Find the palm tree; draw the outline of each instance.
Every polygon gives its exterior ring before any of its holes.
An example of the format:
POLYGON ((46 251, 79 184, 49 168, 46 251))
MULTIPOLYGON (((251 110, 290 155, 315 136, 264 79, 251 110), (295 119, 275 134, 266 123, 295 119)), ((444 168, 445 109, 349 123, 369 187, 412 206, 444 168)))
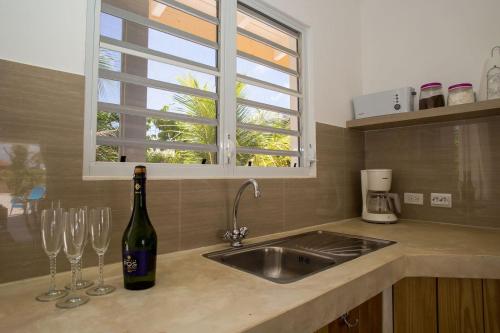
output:
MULTIPOLYGON (((190 123, 173 120, 153 118, 147 118, 147 139, 168 142, 180 142, 202 144, 217 144, 217 128, 214 126, 190 123)), ((185 164, 198 164, 202 163, 217 164, 217 153, 197 151, 183 151, 168 149, 158 149, 148 148, 146 152, 146 162, 180 163, 185 164)), ((176 107, 183 113, 192 117, 213 119, 217 119, 217 108, 215 100, 190 95, 174 94, 174 105, 164 105, 160 112, 172 112, 171 108, 176 107)), ((267 133, 237 129, 237 145, 243 147, 250 147, 279 150, 290 150, 290 145, 289 137, 283 134, 267 133)), ((290 120, 274 115, 269 118, 269 112, 251 108, 238 104, 236 112, 237 122, 254 124, 280 128, 290 128, 290 120)), ((237 165, 248 165, 250 161, 254 166, 289 166, 291 162, 290 157, 244 154, 237 154, 237 165)), ((119 131, 120 117, 117 113, 97 112, 97 136, 109 136, 118 137, 119 131)), ((119 147, 99 146, 96 149, 96 161, 118 161, 119 155, 119 147)), ((110 70, 119 69, 118 57, 111 51, 101 50, 99 56, 99 67, 110 70)), ((178 79, 180 85, 206 91, 210 90, 207 84, 201 84, 194 76, 189 75, 178 79)), ((113 87, 109 86, 109 82, 98 80, 98 93, 103 96, 113 92, 113 87)), ((236 86, 236 96, 244 99, 245 84, 238 82, 236 86)))
MULTIPOLYGON (((217 128, 213 126, 196 124, 162 119, 150 119, 148 123, 148 128, 156 128, 156 133, 149 139, 168 141, 179 141, 188 143, 207 144, 216 144, 217 128)), ((237 146, 281 150, 290 150, 289 136, 283 134, 256 132, 237 128, 237 146)), ((208 164, 216 163, 216 153, 191 151, 163 151, 156 149, 148 149, 147 156, 147 162, 182 163, 186 164, 199 163, 204 160, 208 164)), ((175 94, 173 99, 181 106, 185 114, 193 117, 213 119, 217 117, 216 104, 214 100, 195 96, 175 94)), ((283 128, 290 128, 290 119, 277 117, 266 118, 266 111, 249 108, 238 103, 236 113, 237 122, 283 128)), ((237 154, 237 165, 248 165, 250 161, 256 166, 290 166, 290 157, 263 155, 237 154)), ((202 90, 208 90, 208 86, 200 84, 197 79, 191 76, 179 79, 180 85, 202 90)), ((244 98, 245 84, 238 82, 236 86, 236 97, 244 98)), ((168 112, 170 106, 165 106, 161 111, 168 112)))
MULTIPOLYGON (((151 118, 148 121, 148 131, 154 127, 156 133, 148 135, 149 140, 174 141, 187 143, 208 144, 216 144, 217 130, 216 126, 189 123, 180 121, 151 118)), ((209 164, 215 164, 217 161, 215 153, 208 152, 149 149, 148 148, 146 158, 147 162, 158 162, 192 164, 198 164, 203 162, 209 164)), ((200 118, 216 119, 217 115, 216 104, 214 100, 195 96, 176 94, 174 100, 181 112, 189 116, 200 118)), ((178 79, 181 85, 201 90, 208 90, 208 84, 200 85, 198 81, 191 76, 178 79)), ((168 112, 172 106, 165 105, 161 110, 163 112, 168 112)))

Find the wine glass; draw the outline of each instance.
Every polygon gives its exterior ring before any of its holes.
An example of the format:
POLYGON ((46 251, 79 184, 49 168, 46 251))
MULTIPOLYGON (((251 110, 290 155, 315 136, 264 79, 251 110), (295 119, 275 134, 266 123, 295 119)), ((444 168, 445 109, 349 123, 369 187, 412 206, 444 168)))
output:
POLYGON ((103 277, 104 255, 107 250, 110 241, 111 233, 111 210, 108 206, 104 208, 91 209, 90 214, 90 231, 92 246, 98 256, 99 262, 99 276, 97 286, 86 291, 87 295, 96 296, 105 295, 114 291, 115 287, 109 285, 105 285, 103 277))
MULTIPOLYGON (((85 289, 93 285, 93 282, 89 280, 84 280, 82 277, 83 255, 80 259, 77 264, 77 276, 76 289, 79 290, 81 289, 85 289)), ((89 229, 88 216, 88 210, 86 206, 80 208, 82 211, 84 217, 83 217, 87 222, 85 223, 85 227, 87 230, 85 233, 85 237, 83 246, 82 253, 83 254, 85 248, 88 240, 89 229)), ((71 289, 71 282, 64 287, 67 289, 71 289)))
POLYGON ((76 288, 77 276, 76 271, 78 262, 81 258, 84 244, 85 234, 88 230, 85 226, 86 220, 82 209, 70 208, 63 216, 64 226, 63 239, 64 251, 71 265, 71 272, 72 282, 70 295, 64 299, 56 303, 56 306, 60 308, 73 308, 87 303, 89 300, 88 296, 76 294, 76 288))
POLYGON ((49 257, 50 267, 50 282, 48 291, 37 296, 36 299, 43 302, 55 300, 63 297, 67 295, 67 291, 63 290, 57 290, 55 285, 56 265, 56 258, 62 246, 63 230, 64 226, 62 218, 63 213, 62 209, 46 209, 41 212, 41 231, 42 243, 44 250, 49 257))

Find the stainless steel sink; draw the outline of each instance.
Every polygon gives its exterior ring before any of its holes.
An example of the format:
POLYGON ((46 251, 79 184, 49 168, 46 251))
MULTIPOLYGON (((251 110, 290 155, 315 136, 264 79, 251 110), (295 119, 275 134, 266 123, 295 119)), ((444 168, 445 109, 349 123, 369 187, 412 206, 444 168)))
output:
POLYGON ((254 274, 275 282, 284 283, 297 280, 304 276, 334 265, 335 261, 331 257, 302 250, 277 246, 267 246, 230 253, 220 256, 219 261, 225 264, 254 274))
POLYGON ((324 231, 316 231, 264 242, 237 248, 232 248, 203 255, 208 258, 226 265, 258 276, 277 283, 290 283, 335 266, 390 245, 395 242, 390 241, 342 234, 324 231))

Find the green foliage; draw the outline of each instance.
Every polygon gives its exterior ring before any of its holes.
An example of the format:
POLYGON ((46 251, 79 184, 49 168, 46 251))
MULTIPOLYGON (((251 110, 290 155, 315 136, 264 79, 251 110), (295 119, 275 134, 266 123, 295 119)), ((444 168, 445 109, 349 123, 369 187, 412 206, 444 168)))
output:
MULTIPOLYGON (((291 145, 289 136, 281 134, 252 131, 241 129, 237 129, 236 135, 237 137, 237 145, 240 147, 249 147, 273 150, 290 150, 291 145)), ((278 114, 258 109, 249 108, 242 105, 238 105, 237 114, 237 122, 246 123, 284 129, 290 129, 291 125, 290 121, 290 117, 282 116, 278 114)), ((287 156, 257 155, 245 154, 237 154, 237 165, 244 166, 249 165, 250 161, 252 166, 268 166, 283 167, 290 166, 291 162, 291 158, 287 156)), ((245 85, 238 82, 237 91, 237 97, 244 98, 244 93, 245 85)))
POLYGON ((6 151, 10 158, 11 162, 10 166, 5 170, 4 170, 0 176, 5 181, 12 196, 27 196, 33 187, 43 184, 45 178, 44 171, 41 167, 41 158, 39 153, 30 154, 26 146, 22 145, 13 145, 10 151, 6 151))
MULTIPOLYGON (((99 112, 97 114, 97 136, 104 136, 119 137, 119 115, 115 113, 99 112)), ((96 146, 96 161, 119 161, 119 156, 118 147, 104 146, 96 146)))
MULTIPOLYGON (((181 142, 195 144, 217 144, 217 127, 172 120, 153 118, 147 118, 147 139, 165 142, 181 142)), ((207 164, 217 164, 217 158, 216 153, 196 151, 185 151, 169 149, 160 149, 148 148, 146 152, 146 162, 155 163, 201 164, 203 160, 207 164)), ((175 107, 177 111, 189 116, 200 118, 217 119, 217 111, 216 102, 210 99, 189 95, 175 94, 174 99, 175 103, 171 105, 166 105, 159 111, 164 112, 172 112, 171 108, 175 107)), ((243 147, 250 147, 277 150, 291 150, 290 136, 281 134, 267 133, 237 129, 237 145, 243 147)), ((257 109, 249 108, 238 104, 236 112, 237 122, 287 129, 291 126, 289 117, 283 116, 257 109)), ((291 161, 290 157, 262 155, 237 154, 237 165, 248 165, 250 161, 253 166, 290 166, 291 161)), ((119 122, 118 115, 98 112, 98 135, 108 135, 117 136, 118 130, 112 125, 119 122)), ((118 161, 118 149, 113 147, 97 147, 97 161, 118 161)), ((210 89, 206 84, 201 84, 192 76, 177 79, 180 85, 206 91, 210 89)), ((237 83, 236 88, 236 97, 244 98, 245 84, 237 83)))
POLYGON ((97 114, 97 131, 99 135, 106 136, 118 137, 119 131, 119 121, 120 123, 119 115, 115 113, 99 112, 97 114))
POLYGON ((97 146, 96 149, 96 161, 100 161, 105 162, 113 161, 115 162, 119 161, 119 154, 118 147, 110 146, 97 146))
MULTIPOLYGON (((153 129, 154 134, 148 135, 148 139, 154 140, 200 144, 216 144, 217 128, 213 126, 190 123, 172 120, 153 118, 148 118, 147 128, 149 133, 153 129)), ((180 163, 187 164, 200 164, 204 159, 207 164, 216 164, 216 153, 191 151, 167 150, 151 149, 147 149, 146 162, 180 163)), ((217 115, 216 104, 214 100, 204 98, 195 96, 176 94, 174 100, 177 106, 184 110, 184 114, 189 116, 203 118, 215 119, 217 115)), ((189 76, 183 79, 179 79, 179 83, 184 86, 195 88, 201 90, 209 90, 206 84, 202 86, 193 77, 189 76)), ((169 112, 171 106, 166 105, 162 108, 161 112, 169 112)))

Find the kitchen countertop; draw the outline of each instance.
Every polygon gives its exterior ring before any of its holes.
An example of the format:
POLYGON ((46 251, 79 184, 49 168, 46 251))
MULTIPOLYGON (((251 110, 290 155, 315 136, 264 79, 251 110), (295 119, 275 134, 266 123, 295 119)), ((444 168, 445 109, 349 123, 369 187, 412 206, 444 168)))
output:
MULTIPOLYGON (((398 243, 290 284, 277 284, 204 258, 201 254, 225 248, 225 244, 157 256, 157 285, 151 289, 139 292, 122 289, 121 264, 113 264, 105 266, 106 282, 120 287, 112 294, 100 297, 92 297, 89 303, 76 309, 64 310, 56 308, 53 303, 38 303, 33 298, 48 287, 48 277, 39 277, 0 285, 0 332, 107 332, 214 332, 310 332, 323 326, 407 276, 421 276, 500 279, 500 230, 404 220, 394 225, 367 224, 357 218, 248 240, 247 244, 313 230, 326 230, 356 235, 392 240, 398 243)), ((69 274, 58 274, 59 285, 69 274)), ((86 270, 86 277, 91 277, 96 267, 86 270)))

